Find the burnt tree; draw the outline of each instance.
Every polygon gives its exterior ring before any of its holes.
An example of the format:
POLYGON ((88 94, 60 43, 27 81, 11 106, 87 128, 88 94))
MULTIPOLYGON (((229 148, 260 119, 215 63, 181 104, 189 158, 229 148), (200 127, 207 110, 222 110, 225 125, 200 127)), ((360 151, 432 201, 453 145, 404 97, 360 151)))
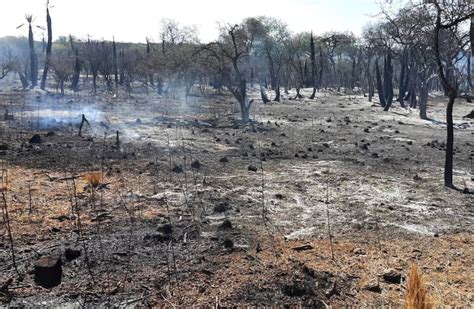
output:
POLYGON ((393 76, 393 69, 391 51, 389 50, 384 62, 384 75, 383 84, 385 99, 386 104, 384 108, 384 111, 388 111, 390 108, 392 104, 393 100, 393 86, 392 82, 393 76))
POLYGON ((49 0, 46 3, 46 13, 47 29, 47 33, 48 39, 47 37, 46 51, 46 55, 43 72, 40 87, 43 90, 45 90, 47 78, 47 76, 49 69, 51 60, 52 44, 52 22, 51 17, 49 11, 49 0))
POLYGON ((311 31, 310 42, 310 51, 311 71, 311 84, 312 82, 313 91, 310 97, 310 99, 314 99, 317 90, 316 77, 316 63, 315 46, 313 33, 311 31))
POLYGON ((448 97, 448 103, 446 109, 447 137, 446 142, 445 162, 444 171, 444 185, 447 187, 454 188, 453 175, 454 136, 453 113, 454 104, 458 94, 459 84, 451 77, 447 74, 448 68, 446 67, 449 63, 442 60, 442 52, 440 46, 442 33, 451 30, 467 19, 474 17, 470 3, 467 3, 467 10, 462 9, 461 12, 470 12, 466 15, 459 15, 452 18, 446 18, 448 9, 443 3, 444 9, 439 1, 434 0, 430 2, 433 3, 436 9, 436 18, 434 32, 434 51, 438 72, 439 78, 448 97), (443 17, 447 20, 443 23, 443 17))
POLYGON ((32 22, 33 16, 31 15, 26 15, 25 17, 27 21, 29 29, 28 32, 28 40, 30 55, 30 79, 31 83, 30 87, 32 88, 36 87, 37 83, 38 75, 38 68, 37 57, 35 52, 34 39, 32 27, 32 22))
POLYGON ((74 55, 74 71, 72 76, 71 85, 71 89, 76 92, 78 89, 79 82, 81 69, 81 61, 79 57, 79 50, 77 46, 75 46, 72 36, 69 37, 70 45, 71 49, 74 55))
POLYGON ((379 67, 379 64, 378 57, 375 62, 375 73, 376 77, 377 89, 380 105, 385 108, 386 104, 383 86, 381 75, 379 67))

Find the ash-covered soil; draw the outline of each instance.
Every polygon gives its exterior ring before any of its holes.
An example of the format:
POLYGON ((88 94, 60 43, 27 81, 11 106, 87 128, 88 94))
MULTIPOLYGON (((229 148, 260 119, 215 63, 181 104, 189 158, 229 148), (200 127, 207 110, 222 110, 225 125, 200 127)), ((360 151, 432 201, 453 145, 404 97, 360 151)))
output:
POLYGON ((114 307, 172 306, 297 305, 321 307, 347 304, 360 306, 403 305, 406 276, 413 261, 419 265, 435 304, 466 306, 474 302, 472 244, 474 174, 473 169, 474 132, 472 121, 462 119, 474 106, 458 100, 455 106, 455 183, 461 190, 446 189, 442 186, 445 141, 444 98, 430 98, 428 113, 432 121, 420 120, 416 110, 403 109, 397 105, 388 113, 361 96, 322 92, 313 100, 306 99, 255 105, 252 112, 254 124, 246 126, 240 125, 238 108, 230 96, 213 94, 205 98, 174 99, 143 95, 119 99, 108 96, 67 95, 64 99, 46 95, 5 92, 0 93, 3 108, 8 108, 15 119, 1 122, 3 171, 8 180, 3 189, 8 207, 18 276, 14 266, 5 220, 0 227, 0 286, 10 278, 14 281, 0 293, 1 306, 114 307), (61 284, 50 290, 34 284, 33 261, 43 256, 61 256, 63 273, 61 284), (100 184, 94 190, 84 177, 100 171, 100 184), (85 123, 82 136, 77 136, 82 113, 87 116, 92 128, 85 123), (30 143, 33 134, 39 134, 40 143, 30 143), (71 258, 71 252, 79 252, 77 257, 71 258))

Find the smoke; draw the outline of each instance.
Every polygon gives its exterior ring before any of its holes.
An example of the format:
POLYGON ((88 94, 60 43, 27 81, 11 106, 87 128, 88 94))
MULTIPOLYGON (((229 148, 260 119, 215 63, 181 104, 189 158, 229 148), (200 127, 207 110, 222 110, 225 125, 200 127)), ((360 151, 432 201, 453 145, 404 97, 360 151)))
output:
POLYGON ((202 114, 202 105, 196 97, 190 96, 186 99, 185 95, 179 95, 174 99, 169 98, 137 97, 131 99, 119 100, 115 99, 111 101, 102 97, 83 97, 68 99, 58 99, 50 95, 36 93, 28 96, 23 105, 9 106, 9 113, 14 115, 15 121, 10 124, 20 126, 27 130, 34 131, 50 131, 63 132, 77 135, 83 114, 91 125, 92 130, 86 125, 83 129, 83 135, 95 136, 97 138, 115 139, 117 130, 119 132, 120 140, 126 142, 151 143, 160 146, 167 147, 168 140, 172 147, 178 139, 182 139, 184 134, 191 134, 192 128, 202 128, 212 126, 203 119, 199 119, 202 114))
POLYGON ((35 106, 31 105, 25 107, 21 110, 16 109, 16 114, 22 116, 24 123, 29 129, 38 130, 61 130, 67 128, 79 127, 83 114, 92 123, 94 123, 102 121, 102 112, 97 108, 92 106, 80 105, 74 106, 41 102, 35 106))

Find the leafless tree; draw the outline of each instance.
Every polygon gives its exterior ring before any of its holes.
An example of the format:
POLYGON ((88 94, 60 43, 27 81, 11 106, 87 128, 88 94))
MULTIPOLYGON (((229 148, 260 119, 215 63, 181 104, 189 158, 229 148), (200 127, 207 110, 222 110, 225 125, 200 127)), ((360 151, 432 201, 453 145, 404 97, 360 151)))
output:
POLYGON ((224 84, 238 102, 241 110, 241 118, 243 123, 248 123, 250 120, 250 110, 253 100, 249 100, 247 93, 246 63, 246 59, 249 55, 249 52, 252 41, 245 26, 241 25, 229 25, 221 28, 221 36, 219 41, 208 44, 204 46, 204 50, 208 51, 215 59, 218 65, 216 68, 224 84))
POLYGON ((74 55, 74 71, 71 82, 71 89, 74 91, 78 91, 78 88, 80 76, 82 65, 82 61, 79 56, 79 49, 75 44, 75 43, 73 38, 71 34, 69 37, 69 41, 71 49, 74 55))
MULTIPOLYGON (((458 95, 459 87, 459 82, 453 73, 454 69, 452 61, 443 61, 443 51, 441 47, 443 36, 447 36, 455 39, 456 46, 460 49, 469 44, 470 35, 462 33, 460 25, 464 22, 474 17, 473 9, 471 1, 441 1, 433 0, 428 2, 433 4, 436 10, 436 18, 434 32, 434 51, 436 62, 438 69, 438 75, 447 93, 449 99, 446 110, 447 134, 446 150, 444 174, 444 186, 454 188, 453 177, 453 162, 454 140, 453 111, 455 101, 458 95)), ((451 52, 452 57, 457 57, 457 53, 451 52)))
POLYGON ((46 86, 47 76, 49 69, 51 56, 52 48, 52 22, 49 9, 49 0, 47 0, 46 3, 46 15, 47 29, 47 33, 48 37, 46 47, 46 55, 43 72, 41 82, 40 89, 44 90, 46 86))
MULTIPOLYGON (((274 101, 280 102, 280 89, 282 70, 286 58, 286 54, 285 50, 287 41, 290 37, 290 33, 286 24, 279 20, 274 18, 262 16, 245 19, 244 23, 251 37, 250 40, 252 42, 251 47, 249 60, 253 58, 257 64, 258 63, 266 62, 265 65, 268 68, 261 68, 265 71, 268 70, 271 88, 275 91, 275 96, 274 101)), ((266 75, 264 73, 263 76, 259 76, 260 84, 266 75)))
POLYGON ((72 56, 66 42, 65 44, 61 44, 61 46, 57 46, 54 53, 51 58, 51 67, 54 73, 54 77, 56 82, 56 89, 60 91, 61 95, 64 95, 64 86, 65 82, 67 82, 74 71, 74 56, 72 56))
MULTIPOLYGON (((31 84, 31 88, 32 88, 36 87, 37 83, 38 75, 38 61, 37 56, 35 52, 35 45, 33 31, 32 27, 33 17, 32 15, 25 15, 25 18, 28 24, 28 40, 30 56, 30 70, 29 72, 31 84)), ((23 24, 17 27, 18 28, 19 28, 23 26, 23 24)))

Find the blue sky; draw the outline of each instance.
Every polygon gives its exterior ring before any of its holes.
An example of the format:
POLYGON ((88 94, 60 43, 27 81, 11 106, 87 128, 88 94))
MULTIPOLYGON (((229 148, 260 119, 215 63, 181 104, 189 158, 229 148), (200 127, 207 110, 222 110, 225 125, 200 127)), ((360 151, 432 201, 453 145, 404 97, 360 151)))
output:
MULTIPOLYGON (((237 23, 246 17, 264 15, 275 17, 285 21, 293 32, 306 31, 312 31, 318 33, 334 30, 342 31, 347 30, 359 34, 363 26, 372 20, 374 16, 380 11, 380 2, 387 2, 382 0, 211 0, 57 0, 51 0, 54 37, 71 34, 84 39, 88 34, 97 39, 111 39, 114 35, 116 40, 133 42, 144 41, 147 36, 159 41, 160 21, 164 18, 174 19, 184 25, 194 25, 198 28, 200 38, 204 41, 210 41, 217 37, 217 23, 222 22, 237 23)), ((36 18, 35 24, 45 26, 45 14, 44 10, 45 0, 18 0, 10 1, 2 0, 2 18, 0 18, 0 36, 11 35, 26 35, 26 28, 14 29, 23 22, 25 13, 33 14, 36 18)), ((39 38, 43 31, 36 28, 35 33, 39 38)))

